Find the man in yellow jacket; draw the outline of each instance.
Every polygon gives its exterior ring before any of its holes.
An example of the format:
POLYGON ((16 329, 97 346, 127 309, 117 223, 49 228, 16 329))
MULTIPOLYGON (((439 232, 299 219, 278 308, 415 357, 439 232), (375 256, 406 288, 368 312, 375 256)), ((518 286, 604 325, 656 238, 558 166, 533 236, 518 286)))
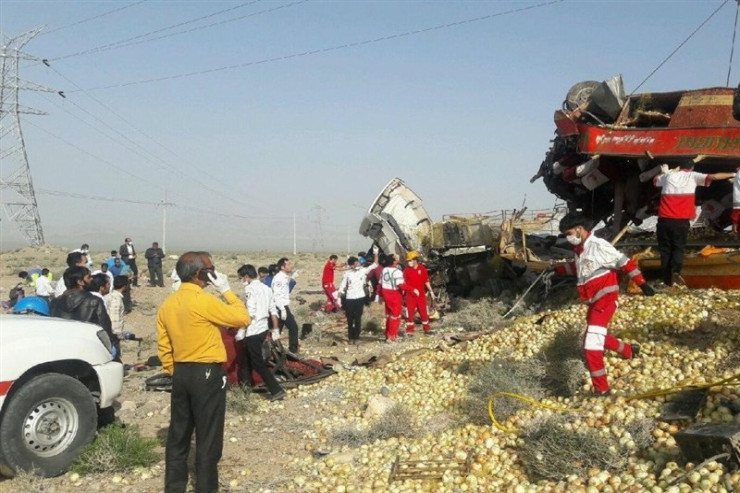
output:
POLYGON ((241 327, 249 325, 250 317, 244 304, 231 290, 227 276, 215 271, 209 252, 187 252, 180 257, 176 265, 176 271, 182 282, 180 289, 165 300, 157 313, 158 353, 164 371, 173 376, 170 425, 166 445, 165 491, 175 493, 185 492, 188 481, 188 457, 192 432, 196 432, 196 450, 195 467, 196 481, 195 492, 202 493, 218 492, 218 463, 222 455, 225 408, 225 396, 227 381, 223 365, 227 358, 220 331, 220 327, 241 327), (224 297, 225 303, 202 288, 210 284, 224 297))

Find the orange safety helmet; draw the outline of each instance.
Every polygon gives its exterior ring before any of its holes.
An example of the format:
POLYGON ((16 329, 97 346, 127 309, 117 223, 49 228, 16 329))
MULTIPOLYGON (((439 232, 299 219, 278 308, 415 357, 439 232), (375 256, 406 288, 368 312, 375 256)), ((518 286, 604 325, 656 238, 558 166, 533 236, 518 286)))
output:
POLYGON ((414 260, 419 258, 419 256, 420 256, 418 251, 412 250, 413 251, 409 251, 406 256, 406 261, 409 261, 414 260))

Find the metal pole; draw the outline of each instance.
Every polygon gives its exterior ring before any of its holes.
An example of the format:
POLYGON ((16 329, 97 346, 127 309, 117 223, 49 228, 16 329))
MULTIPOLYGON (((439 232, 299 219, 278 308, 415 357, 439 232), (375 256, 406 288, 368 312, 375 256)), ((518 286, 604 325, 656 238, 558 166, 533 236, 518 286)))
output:
POLYGON ((162 250, 167 253, 166 244, 166 216, 167 204, 166 189, 164 192, 163 210, 162 223, 162 250))
POLYGON ((293 255, 297 255, 297 248, 296 229, 296 216, 294 212, 293 217, 293 255))

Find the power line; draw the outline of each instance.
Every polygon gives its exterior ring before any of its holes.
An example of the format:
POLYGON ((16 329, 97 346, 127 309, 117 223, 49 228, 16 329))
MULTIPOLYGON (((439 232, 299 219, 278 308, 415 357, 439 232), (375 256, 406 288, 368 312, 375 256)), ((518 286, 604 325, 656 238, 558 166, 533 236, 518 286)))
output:
POLYGON ((630 96, 634 94, 674 55, 701 29, 704 25, 708 23, 711 18, 730 1, 726 0, 715 10, 688 36, 662 61, 658 65, 655 69, 651 71, 645 79, 637 85, 630 94, 630 96))
POLYGON ((253 66, 296 58, 315 55, 377 43, 454 27, 480 21, 544 7, 563 2, 565 0, 553 0, 533 5, 482 16, 400 33, 324 48, 254 61, 215 68, 136 81, 132 81, 86 89, 90 91, 117 88, 176 79, 253 66))
POLYGON ((730 78, 731 74, 735 43, 736 36, 738 24, 738 20, 740 13, 740 0, 737 0, 737 5, 733 33, 731 45, 730 57, 729 60, 728 71, 726 84, 729 88, 730 82, 730 78))
MULTIPOLYGON (((144 205, 161 206, 162 202, 145 201, 137 200, 114 198, 102 196, 96 196, 77 193, 46 189, 38 189, 39 194, 98 201, 135 204, 144 205)), ((167 202, 167 206, 175 207, 181 210, 216 216, 241 219, 250 220, 266 220, 270 221, 281 220, 293 220, 293 216, 274 216, 270 217, 264 216, 251 216, 229 213, 224 213, 171 202, 167 202)), ((306 220, 309 216, 296 216, 306 220)))
MULTIPOLYGON (((149 180, 141 177, 131 172, 124 168, 117 165, 86 150, 47 130, 25 119, 24 122, 53 137, 73 148, 115 169, 120 172, 146 183, 151 186, 156 186, 149 180)), ((164 187, 159 189, 164 191, 164 187)))
MULTIPOLYGON (((183 162, 188 162, 185 158, 176 153, 154 138, 148 133, 140 129, 112 108, 92 95, 69 78, 60 72, 54 67, 50 66, 51 70, 85 94, 89 98, 107 110, 122 121, 138 132, 138 133, 157 145, 178 159, 183 162)), ((168 164, 161 158, 154 156, 169 168, 178 174, 190 180, 195 181, 205 188, 216 193, 222 194, 223 192, 217 191, 197 178, 192 178, 177 168, 168 164)), ((227 184, 213 176, 211 178, 222 186, 228 189, 234 184, 227 184)), ((239 205, 245 205, 242 201, 233 198, 227 195, 223 195, 229 200, 239 205)), ((143 149, 143 147, 134 142, 134 144, 143 149)), ((123 137, 132 142, 130 138, 123 137)), ((81 109, 80 106, 75 104, 75 106, 81 109)), ((82 110, 89 114, 86 110, 82 110)), ((97 117, 90 115, 97 119, 97 117)), ((110 126, 106 124, 110 129, 110 126)))
MULTIPOLYGON (((98 117, 70 99, 69 102, 78 109, 88 115, 96 121, 110 130, 120 137, 145 153, 145 154, 124 144, 119 141, 120 144, 128 148, 129 151, 160 168, 173 172, 190 181, 194 181, 205 189, 218 194, 231 201, 239 205, 244 205, 242 201, 233 198, 221 191, 215 189, 199 179, 189 176, 176 167, 168 163, 160 157, 152 153, 137 142, 116 129, 98 117)), ((87 122, 58 104, 54 103, 64 111, 91 128, 115 142, 116 139, 105 133, 98 127, 87 122)), ((147 135, 106 105, 101 101, 91 96, 85 92, 86 95, 110 111, 123 120, 143 135, 147 135)), ((52 67, 52 70, 60 76, 77 87, 80 87, 71 80, 52 67)))
POLYGON ((66 55, 50 59, 52 61, 60 60, 79 56, 101 52, 151 41, 198 30, 228 22, 232 22, 256 14, 229 19, 212 24, 197 27, 189 30, 172 33, 152 39, 140 40, 149 36, 190 24, 251 5, 262 0, 254 0, 236 6, 214 12, 210 14, 185 21, 125 39, 66 55))
POLYGON ((46 35, 84 23, 118 12, 119 12, 138 5, 147 1, 148 0, 140 0, 140 1, 108 11, 99 14, 92 17, 86 18, 64 26, 48 31, 40 33, 40 35, 46 35))

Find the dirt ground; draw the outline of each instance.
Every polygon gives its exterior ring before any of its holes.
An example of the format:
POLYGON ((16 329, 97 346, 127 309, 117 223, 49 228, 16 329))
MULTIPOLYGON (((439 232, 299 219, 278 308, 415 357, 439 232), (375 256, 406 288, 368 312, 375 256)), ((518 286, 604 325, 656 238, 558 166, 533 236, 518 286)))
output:
MULTIPOLYGON (((221 489, 234 491, 281 490, 281 484, 292 480, 296 469, 294 460, 312 453, 317 448, 304 431, 319 418, 310 403, 321 396, 312 395, 309 385, 297 389, 288 391, 287 398, 281 402, 269 403, 259 394, 250 394, 248 411, 239 414, 232 409, 227 410, 223 457, 220 463, 221 489)), ((299 324, 313 323, 313 331, 301 344, 301 352, 310 358, 334 357, 342 363, 337 369, 351 368, 353 361, 371 356, 434 345, 436 337, 416 337, 391 346, 383 342, 383 307, 374 303, 364 312, 362 337, 360 345, 349 345, 343 314, 324 314, 321 309, 325 299, 321 287, 321 272, 329 254, 300 253, 295 255, 277 252, 213 254, 216 269, 228 274, 235 292, 241 296, 243 290, 236 277, 236 269, 245 262, 258 266, 271 264, 283 255, 293 259, 298 283, 293 293, 291 305, 299 324)), ((25 492, 29 491, 95 493, 102 491, 134 491, 138 493, 163 491, 164 460, 149 470, 79 476, 68 474, 50 479, 38 479, 28 476, 12 479, 0 478, 0 492, 25 492)), ((157 368, 140 372, 130 371, 125 378, 123 391, 116 403, 117 418, 127 425, 137 425, 145 437, 156 437, 163 446, 169 423, 169 393, 145 392, 143 380, 161 370, 157 368)), ((134 341, 122 341, 123 363, 132 364, 156 354, 156 335, 155 316, 157 308, 171 292, 169 276, 176 260, 171 256, 165 262, 165 288, 148 287, 145 274, 140 280, 141 287, 133 289, 134 311, 125 317, 125 329, 145 339, 140 346, 134 341)), ((5 298, 10 288, 16 284, 18 271, 36 267, 49 267, 56 279, 61 278, 66 254, 62 248, 41 247, 0 254, 0 297, 5 298)), ((333 393, 329 377, 322 386, 321 392, 328 396, 341 394, 341 389, 333 393)), ((93 252, 93 260, 98 264, 108 256, 103 252, 93 252)), ((343 273, 337 273, 335 283, 337 287, 343 273)), ((353 405, 343 400, 338 400, 337 405, 353 405)))

